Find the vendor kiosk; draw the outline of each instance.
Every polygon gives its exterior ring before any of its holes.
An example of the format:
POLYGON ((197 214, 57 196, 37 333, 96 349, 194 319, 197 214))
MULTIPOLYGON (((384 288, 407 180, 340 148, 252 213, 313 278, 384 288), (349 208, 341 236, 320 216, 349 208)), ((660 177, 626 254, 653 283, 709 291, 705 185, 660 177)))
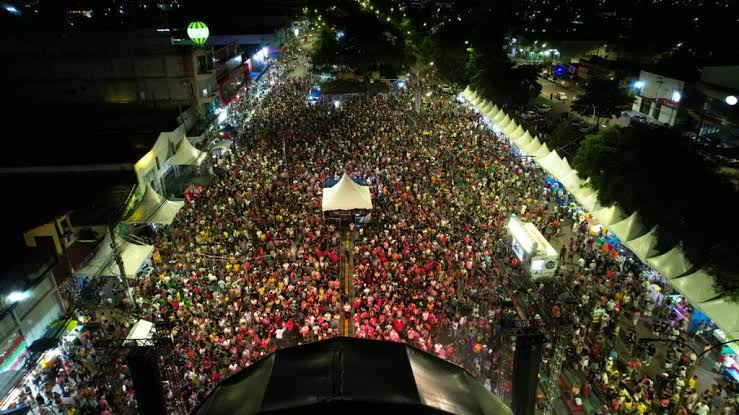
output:
POLYGON ((529 274, 533 280, 534 279, 553 277, 557 268, 559 254, 532 223, 520 221, 515 215, 510 217, 508 224, 508 229, 512 238, 512 248, 524 268, 529 274))

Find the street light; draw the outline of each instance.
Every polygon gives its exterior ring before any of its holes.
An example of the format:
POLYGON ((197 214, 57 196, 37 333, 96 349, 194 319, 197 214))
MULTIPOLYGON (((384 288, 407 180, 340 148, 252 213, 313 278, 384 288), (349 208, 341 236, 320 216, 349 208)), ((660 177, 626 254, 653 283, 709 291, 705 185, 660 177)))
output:
POLYGON ((725 98, 725 101, 728 105, 733 106, 737 104, 738 100, 736 96, 730 95, 725 98))
POLYGON ((14 291, 7 295, 6 299, 8 303, 14 303, 26 300, 30 297, 30 293, 23 291, 25 292, 18 291, 14 291))

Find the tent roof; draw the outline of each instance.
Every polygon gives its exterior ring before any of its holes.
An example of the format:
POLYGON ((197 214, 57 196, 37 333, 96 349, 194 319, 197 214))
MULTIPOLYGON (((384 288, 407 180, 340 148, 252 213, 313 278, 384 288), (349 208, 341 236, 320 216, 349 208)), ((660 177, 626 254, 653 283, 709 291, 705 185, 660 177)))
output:
POLYGON ((147 185, 142 199, 136 208, 124 221, 126 223, 148 223, 168 225, 171 224, 179 211, 184 206, 184 202, 180 201, 170 201, 161 196, 153 189, 151 185, 147 185))
POLYGON ((510 134, 509 138, 515 142, 518 139, 522 136, 523 136, 525 131, 521 125, 520 125, 510 134))
POLYGON ((498 105, 494 105, 493 108, 486 113, 486 116, 491 120, 501 111, 499 107, 496 106, 498 105))
POLYGON ((495 117, 491 121, 495 124, 499 126, 499 125, 507 116, 503 110, 501 109, 495 117))
POLYGON ((659 272, 668 279, 672 279, 684 274, 693 266, 685 257, 679 245, 677 245, 669 251, 661 255, 650 258, 646 261, 649 265, 659 272))
POLYGON ((538 137, 534 137, 534 139, 526 145, 523 147, 523 151, 528 155, 532 155, 537 152, 540 147, 541 147, 541 143, 538 139, 538 137))
POLYGON ((593 213, 593 215, 601 224, 606 225, 610 225, 618 222, 624 219, 624 215, 622 210, 617 205, 613 205, 608 207, 603 208, 593 213))
POLYGON ((544 157, 550 153, 550 151, 545 142, 544 144, 539 147, 537 151, 533 154, 529 154, 531 155, 537 160, 544 157))
POLYGON ((717 326, 726 333, 730 333, 739 332, 739 303, 734 302, 729 297, 723 296, 718 298, 700 303, 693 303, 693 305, 699 308, 704 314, 708 315, 717 326))
POLYGON ((524 131, 526 132, 516 140, 514 141, 518 147, 520 149, 521 149, 525 148, 528 144, 532 142, 534 138, 532 137, 528 131, 524 131))
POLYGON ((363 413, 374 412, 428 414, 512 414, 511 410, 462 368, 402 343, 341 337, 280 350, 220 382, 192 413, 196 415, 248 415, 260 413, 345 413, 351 409, 363 413))
POLYGON ((692 274, 682 277, 673 279, 669 281, 670 285, 686 297, 691 304, 696 305, 700 303, 715 299, 720 296, 719 292, 715 291, 713 287, 714 281, 712 276, 703 270, 700 270, 692 274))
POLYGON ((568 189, 578 187, 581 185, 581 181, 576 171, 572 169, 568 170, 570 171, 565 172, 561 172, 559 179, 568 189))
POLYGON ((510 137, 514 131, 518 128, 518 125, 514 119, 511 119, 511 121, 503 130, 503 131, 506 135, 510 137))
POLYGON ((513 122, 513 120, 506 114, 504 118, 498 123, 498 128, 504 131, 511 122, 513 122))
POLYGON ((638 212, 634 212, 627 218, 611 226, 610 229, 613 233, 617 235, 622 242, 627 242, 632 240, 643 234, 645 230, 644 225, 638 220, 638 212))
POLYGON ((170 158, 169 163, 172 165, 197 165, 201 164, 205 157, 205 153, 198 150, 190 144, 189 140, 185 137, 183 137, 175 154, 170 158))
POLYGON ((652 256, 657 253, 656 249, 657 239, 656 237, 657 227, 654 227, 647 233, 639 237, 624 243, 628 248, 641 259, 644 260, 652 256))
MULTIPOLYGON (((94 255, 75 273, 79 276, 95 277, 98 276, 120 276, 119 268, 114 258, 111 243, 109 232, 103 239, 94 255)), ((155 248, 151 245, 140 245, 129 242, 117 235, 116 240, 127 277, 131 278, 135 277, 142 264, 152 253, 155 248)))
POLYGON ((553 174, 553 172, 556 167, 561 160, 555 149, 545 156, 537 160, 537 163, 545 170, 551 174, 553 174))
POLYGON ((359 209, 372 210, 372 204, 369 187, 356 184, 345 172, 341 179, 334 186, 323 189, 322 204, 322 211, 347 210, 359 209))

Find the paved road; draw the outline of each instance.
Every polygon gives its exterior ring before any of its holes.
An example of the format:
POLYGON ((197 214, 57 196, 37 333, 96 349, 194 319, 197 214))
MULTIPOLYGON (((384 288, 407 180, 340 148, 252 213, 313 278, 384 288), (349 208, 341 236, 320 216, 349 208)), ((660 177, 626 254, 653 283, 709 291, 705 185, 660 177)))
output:
POLYGON ((552 105, 553 111, 557 113, 570 112, 570 107, 572 99, 581 94, 582 94, 582 90, 574 87, 568 88, 564 88, 544 78, 540 78, 538 82, 542 87, 541 96, 547 99, 560 92, 564 92, 567 96, 567 101, 560 101, 556 99, 553 100, 552 105))

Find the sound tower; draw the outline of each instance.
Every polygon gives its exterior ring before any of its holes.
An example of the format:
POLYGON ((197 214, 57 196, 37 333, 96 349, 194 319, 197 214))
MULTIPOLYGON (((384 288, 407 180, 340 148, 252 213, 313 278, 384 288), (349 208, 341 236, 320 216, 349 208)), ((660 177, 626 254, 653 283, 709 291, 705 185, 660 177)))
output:
POLYGON ((535 397, 538 380, 539 363, 542 357, 542 353, 544 337, 536 331, 520 335, 516 337, 516 347, 514 357, 513 373, 512 396, 512 410, 515 415, 533 415, 536 406, 535 397))
POLYGON ((139 413, 145 415, 161 415, 166 413, 166 409, 156 349, 151 346, 144 346, 132 348, 127 357, 127 361, 133 382, 139 413))

